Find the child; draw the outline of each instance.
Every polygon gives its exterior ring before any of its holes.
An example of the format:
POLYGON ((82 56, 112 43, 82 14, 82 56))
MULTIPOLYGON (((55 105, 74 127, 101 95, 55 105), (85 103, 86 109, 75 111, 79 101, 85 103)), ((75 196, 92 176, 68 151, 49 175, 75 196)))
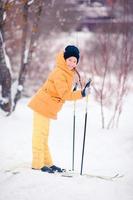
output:
POLYGON ((36 169, 40 170, 44 172, 54 173, 55 171, 60 172, 64 170, 54 165, 53 162, 48 145, 49 129, 50 123, 50 119, 57 119, 57 114, 61 109, 63 105, 66 100, 71 100, 71 101, 80 99, 88 95, 89 91, 87 87, 82 90, 72 91, 72 86, 74 78, 76 72, 80 78, 79 74, 76 69, 80 56, 79 50, 76 46, 70 45, 66 47, 64 52, 60 52, 57 56, 56 61, 56 66, 50 74, 48 78, 29 103, 29 107, 34 111, 33 128, 32 149, 33 158, 32 161, 32 169, 36 169))

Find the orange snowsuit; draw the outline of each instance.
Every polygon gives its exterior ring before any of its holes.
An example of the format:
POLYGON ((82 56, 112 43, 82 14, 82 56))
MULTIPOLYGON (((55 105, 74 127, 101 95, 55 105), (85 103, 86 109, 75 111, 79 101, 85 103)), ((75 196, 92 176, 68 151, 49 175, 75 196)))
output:
POLYGON ((48 146, 49 124, 50 119, 55 119, 57 118, 57 114, 60 110, 62 108, 63 104, 66 100, 75 100, 80 99, 82 98, 81 91, 82 90, 76 91, 72 91, 72 87, 73 81, 75 75, 75 71, 71 70, 67 67, 66 62, 63 56, 63 52, 62 52, 57 55, 56 62, 56 66, 49 76, 47 80, 32 98, 28 105, 34 112, 33 135, 32 148, 33 152, 33 156, 32 167, 36 169, 39 169, 44 166, 47 165, 47 166, 52 165, 52 161, 48 146))

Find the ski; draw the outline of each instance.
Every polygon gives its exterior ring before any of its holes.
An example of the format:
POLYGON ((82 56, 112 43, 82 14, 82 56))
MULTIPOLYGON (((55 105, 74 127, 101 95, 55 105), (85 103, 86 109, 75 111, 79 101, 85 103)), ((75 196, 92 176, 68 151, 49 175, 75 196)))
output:
POLYGON ((104 175, 90 174, 86 174, 88 173, 80 175, 80 174, 75 172, 69 171, 65 171, 67 172, 64 172, 60 174, 62 177, 66 177, 70 178, 78 176, 90 178, 96 178, 100 179, 113 181, 114 180, 120 178, 121 178, 125 175, 120 175, 119 173, 115 173, 114 175, 107 176, 109 175, 104 175))
POLYGON ((97 178, 105 180, 111 180, 109 181, 113 180, 112 181, 119 178, 121 178, 125 175, 121 175, 118 173, 115 174, 111 176, 105 175, 99 175, 89 174, 85 174, 83 175, 89 178, 97 178))

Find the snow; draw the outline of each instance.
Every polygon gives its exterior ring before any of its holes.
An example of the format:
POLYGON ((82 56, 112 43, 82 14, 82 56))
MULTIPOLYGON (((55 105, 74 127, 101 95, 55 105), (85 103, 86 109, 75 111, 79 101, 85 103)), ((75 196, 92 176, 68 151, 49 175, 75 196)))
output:
MULTIPOLYGON (((61 177, 57 175, 50 174, 46 174, 40 171, 31 169, 31 160, 32 156, 31 151, 32 129, 32 111, 27 106, 29 99, 23 99, 19 102, 15 112, 9 117, 0 117, 0 164, 0 200, 37 200, 51 200, 55 199, 62 200, 100 200, 133 200, 133 175, 132 171, 133 167, 133 126, 132 122, 133 114, 133 105, 132 107, 133 98, 132 93, 125 102, 125 106, 121 117, 119 129, 104 130, 100 128, 101 124, 100 117, 100 106, 93 100, 92 96, 89 97, 88 108, 88 115, 87 130, 85 152, 83 173, 87 173, 103 175, 111 175, 115 173, 119 173, 124 175, 124 177, 113 181, 109 181, 95 178, 88 178, 78 175, 72 178, 61 177), (11 172, 7 170, 13 170, 11 172)), ((52 155, 56 165, 64 168, 71 169, 72 151, 72 137, 73 115, 73 102, 66 102, 58 116, 58 120, 51 121, 49 146, 50 145, 52 155)), ((83 134, 85 107, 85 99, 76 102, 76 130, 75 163, 75 170, 79 173, 80 167, 83 134)))
POLYGON ((98 3, 94 3, 96 4, 92 3, 94 4, 90 6, 85 6, 83 5, 79 6, 78 10, 83 11, 84 11, 84 13, 86 16, 91 18, 92 17, 96 18, 101 17, 109 17, 110 11, 110 7, 104 6, 98 3))
POLYGON ((27 48, 24 53, 24 64, 27 64, 28 60, 28 58, 29 50, 27 48))
POLYGON ((28 5, 32 5, 30 4, 34 3, 34 0, 30 0, 28 3, 28 5))
POLYGON ((6 13, 7 12, 4 12, 3 17, 3 21, 5 21, 7 16, 6 13))

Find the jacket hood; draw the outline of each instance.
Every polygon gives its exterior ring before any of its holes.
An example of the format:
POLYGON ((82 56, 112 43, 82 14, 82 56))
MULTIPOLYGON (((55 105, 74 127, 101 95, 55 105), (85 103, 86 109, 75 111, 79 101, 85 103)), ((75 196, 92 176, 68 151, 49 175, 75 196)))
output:
POLYGON ((56 67, 59 68, 63 69, 63 70, 72 75, 74 72, 75 74, 75 70, 70 70, 68 67, 64 58, 64 54, 63 56, 64 53, 63 52, 59 52, 56 57, 56 67))

